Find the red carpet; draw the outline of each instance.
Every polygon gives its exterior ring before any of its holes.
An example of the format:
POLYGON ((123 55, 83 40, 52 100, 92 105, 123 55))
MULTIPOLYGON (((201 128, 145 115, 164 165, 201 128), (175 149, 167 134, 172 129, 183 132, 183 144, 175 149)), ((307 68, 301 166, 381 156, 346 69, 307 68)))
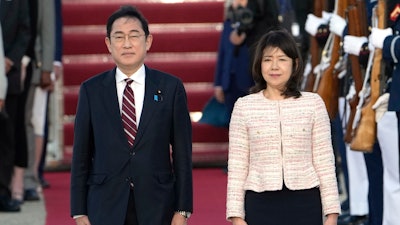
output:
POLYGON ((51 185, 51 187, 47 189, 44 189, 44 195, 47 214, 46 219, 46 225, 75 225, 74 220, 70 216, 69 204, 70 196, 69 192, 70 182, 70 176, 69 172, 51 172, 44 175, 51 185))
MULTIPOLYGON (((194 213, 187 223, 190 225, 226 225, 230 224, 225 219, 226 182, 228 177, 218 168, 197 168, 193 170, 194 186, 194 213)), ((74 221, 69 215, 69 192, 70 174, 67 172, 48 172, 45 176, 52 186, 49 189, 45 189, 44 193, 47 213, 46 225, 75 225, 74 221)))

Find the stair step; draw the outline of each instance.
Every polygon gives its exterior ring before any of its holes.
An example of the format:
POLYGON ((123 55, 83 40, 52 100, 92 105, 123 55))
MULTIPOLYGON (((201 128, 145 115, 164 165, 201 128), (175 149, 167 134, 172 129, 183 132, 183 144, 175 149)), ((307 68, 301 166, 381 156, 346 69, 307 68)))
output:
MULTIPOLYGON (((213 83, 184 83, 187 95, 189 111, 193 112, 197 111, 201 111, 209 99, 213 96, 214 92, 213 83)), ((79 90, 79 86, 72 86, 68 87, 64 87, 64 115, 70 116, 75 114, 78 100, 79 90)))
POLYGON ((193 166, 219 166, 226 165, 228 160, 228 149, 229 145, 227 142, 221 143, 215 143, 209 142, 207 143, 193 143, 192 146, 192 156, 193 166))
POLYGON ((193 134, 193 142, 205 143, 208 142, 214 142, 218 143, 223 142, 228 142, 228 135, 229 133, 227 128, 211 126, 211 125, 201 123, 197 122, 193 122, 192 124, 193 134))
MULTIPOLYGON (((207 52, 199 53, 193 52, 191 53, 150 53, 148 54, 145 62, 148 66, 174 75, 182 79, 183 82, 209 82, 214 80, 215 65, 217 56, 215 52, 207 52)), ((63 81, 65 86, 76 85, 80 85, 85 80, 99 73, 113 68, 115 64, 110 56, 104 54, 102 55, 83 55, 65 56, 63 57, 64 67, 64 72, 63 81)))
POLYGON ((218 22, 223 21, 224 0, 190 0, 172 1, 168 2, 161 0, 112 0, 63 0, 63 5, 62 9, 63 17, 63 22, 65 26, 72 25, 104 25, 110 15, 122 5, 130 4, 136 6, 144 15, 148 20, 150 24, 159 23, 185 23, 188 21, 196 23, 218 22))
MULTIPOLYGON (((150 32, 153 36, 153 42, 149 52, 214 52, 218 50, 218 46, 221 30, 221 23, 213 23, 209 24, 171 24, 149 25, 150 32)), ((79 26, 65 27, 63 30, 63 54, 69 55, 80 54, 107 54, 108 51, 104 41, 106 34, 105 25, 101 26, 79 26)))

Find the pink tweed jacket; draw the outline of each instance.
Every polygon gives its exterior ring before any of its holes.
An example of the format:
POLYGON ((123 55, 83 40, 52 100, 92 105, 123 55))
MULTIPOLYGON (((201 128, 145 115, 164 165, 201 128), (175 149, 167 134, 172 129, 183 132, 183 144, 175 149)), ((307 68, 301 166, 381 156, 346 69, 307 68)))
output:
POLYGON ((335 171, 335 163, 331 141, 331 134, 330 123, 326 108, 322 99, 316 93, 303 92, 301 97, 296 99, 292 98, 281 100, 270 100, 264 97, 262 91, 238 99, 233 110, 230 124, 229 139, 228 181, 227 190, 227 209, 226 216, 228 220, 231 216, 245 218, 244 205, 245 190, 251 190, 257 192, 281 190, 284 184, 291 190, 307 189, 319 186, 320 190, 324 215, 332 213, 340 213, 340 204, 335 171))

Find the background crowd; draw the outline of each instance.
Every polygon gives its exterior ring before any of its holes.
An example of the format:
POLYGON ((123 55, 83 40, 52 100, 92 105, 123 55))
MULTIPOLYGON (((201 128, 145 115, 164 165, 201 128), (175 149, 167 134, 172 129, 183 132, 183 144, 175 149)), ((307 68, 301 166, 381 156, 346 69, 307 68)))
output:
POLYGON ((49 186, 43 175, 47 143, 48 114, 50 93, 54 90, 54 82, 61 76, 62 70, 61 56, 62 48, 62 33, 61 0, 36 0, 30 1, 18 0, 16 1, 0 1, 0 13, 3 45, 2 58, 1 82, 0 109, 7 125, 2 127, 3 131, 10 135, 1 135, 0 192, 0 211, 13 212, 20 212, 20 205, 25 201, 39 201, 41 189, 49 186))

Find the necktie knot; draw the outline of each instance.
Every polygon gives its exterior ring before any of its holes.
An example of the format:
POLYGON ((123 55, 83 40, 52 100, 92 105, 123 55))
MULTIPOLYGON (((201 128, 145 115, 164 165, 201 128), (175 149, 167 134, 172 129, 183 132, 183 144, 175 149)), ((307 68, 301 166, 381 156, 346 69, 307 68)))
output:
POLYGON ((128 78, 126 78, 125 81, 127 85, 131 85, 133 81, 132 79, 128 78))

